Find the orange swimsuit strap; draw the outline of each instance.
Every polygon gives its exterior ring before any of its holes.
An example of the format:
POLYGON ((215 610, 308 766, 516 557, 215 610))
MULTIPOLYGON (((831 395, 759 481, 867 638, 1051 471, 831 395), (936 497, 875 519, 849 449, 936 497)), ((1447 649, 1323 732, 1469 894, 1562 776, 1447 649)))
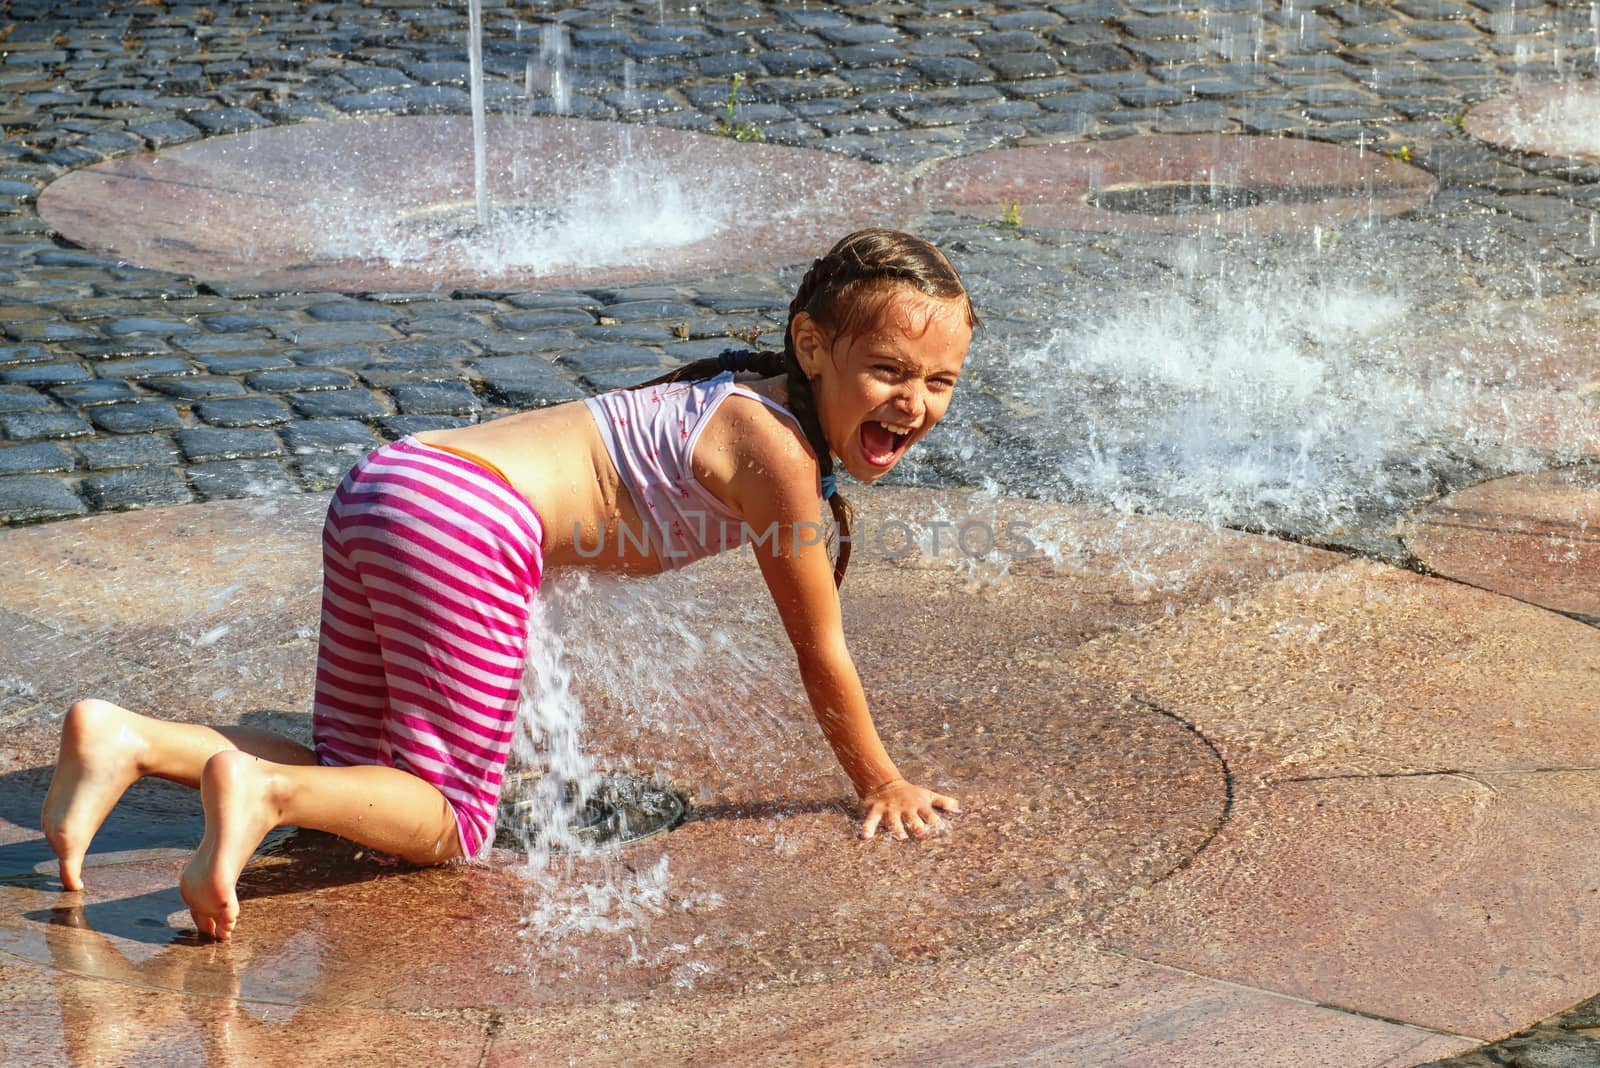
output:
POLYGON ((508 485, 513 485, 511 481, 499 467, 490 461, 470 451, 456 447, 432 442, 418 441, 417 443, 425 447, 457 456, 482 468, 508 485))

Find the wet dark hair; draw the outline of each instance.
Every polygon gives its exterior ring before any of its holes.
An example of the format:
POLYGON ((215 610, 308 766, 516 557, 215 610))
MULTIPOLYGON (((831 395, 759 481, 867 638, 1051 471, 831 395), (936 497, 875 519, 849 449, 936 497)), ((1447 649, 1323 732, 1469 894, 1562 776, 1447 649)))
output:
MULTIPOLYGON (((968 326, 979 324, 966 289, 952 265, 934 245, 912 235, 886 228, 858 230, 839 241, 827 254, 812 263, 789 306, 783 352, 740 352, 694 361, 641 385, 708 379, 726 370, 749 370, 766 377, 787 376, 788 408, 794 414, 819 462, 819 478, 827 479, 833 474, 834 460, 822 430, 811 383, 801 367, 795 348, 792 324, 801 312, 833 332, 834 338, 851 334, 870 316, 876 316, 897 286, 903 285, 934 298, 963 301, 968 326)), ((842 495, 834 491, 827 499, 839 534, 834 572, 835 586, 842 584, 851 553, 852 509, 842 495)))

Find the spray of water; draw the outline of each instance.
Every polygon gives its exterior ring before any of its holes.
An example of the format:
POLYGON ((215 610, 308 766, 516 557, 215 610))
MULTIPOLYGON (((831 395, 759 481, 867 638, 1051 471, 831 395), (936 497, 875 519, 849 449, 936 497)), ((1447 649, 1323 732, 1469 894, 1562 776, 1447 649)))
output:
POLYGON ((590 161, 574 168, 564 189, 506 188, 504 202, 489 207, 486 223, 469 224, 452 204, 395 212, 392 208, 327 220, 312 256, 321 259, 352 259, 421 269, 441 275, 511 269, 548 273, 579 266, 602 267, 649 262, 672 251, 712 237, 737 223, 735 199, 719 180, 711 180, 689 188, 655 171, 646 159, 635 158, 614 163, 590 161))
POLYGON ((489 195, 487 185, 486 143, 486 127, 483 80, 481 0, 469 0, 469 79, 474 151, 474 199, 478 227, 485 227, 488 223, 489 195))
POLYGON ((523 861, 525 910, 519 933, 525 943, 528 961, 566 956, 574 967, 579 955, 569 941, 589 933, 627 930, 647 921, 662 908, 668 885, 668 858, 642 873, 626 869, 616 856, 580 834, 589 803, 602 779, 584 743, 585 708, 573 689, 560 604, 542 596, 535 601, 530 646, 508 780, 518 789, 520 799, 508 826, 499 828, 501 840, 509 835, 519 842, 523 861))
POLYGON ((1595 92, 1592 83, 1573 82, 1563 93, 1546 98, 1522 113, 1513 113, 1510 128, 1512 144, 1537 145, 1542 154, 1592 158, 1600 155, 1600 93, 1595 92))
POLYGON ((1360 526, 1363 516, 1394 513, 1437 490, 1434 471, 1466 462, 1512 470, 1535 462, 1520 446, 1540 416, 1536 405, 1509 404, 1486 378, 1485 361, 1469 351, 1442 354, 1432 372, 1419 372, 1415 349, 1431 332, 1399 280, 1319 272, 1314 264, 1205 267, 1159 288, 1063 309, 1060 325, 1045 344, 999 351, 975 349, 971 369, 985 390, 1005 397, 1004 409, 980 412, 970 424, 958 405, 943 449, 956 455, 982 438, 999 445, 989 473, 1002 491, 1067 499, 1088 498, 1131 512, 1147 511, 1251 528, 1315 533, 1360 526))
POLYGON ((797 741, 805 727, 803 691, 779 621, 766 597, 756 597, 735 608, 707 604, 692 572, 676 572, 641 580, 583 574, 559 577, 541 594, 562 614, 568 634, 565 656, 586 694, 603 695, 607 711, 635 737, 645 739, 652 735, 696 738, 707 755, 720 764, 725 754, 736 754, 738 774, 759 776, 763 767, 780 765, 805 744, 797 741), (803 709, 798 720, 782 712, 803 709))
POLYGON ((514 765, 540 769, 525 797, 532 802, 529 820, 513 829, 522 841, 531 864, 547 869, 553 856, 561 853, 580 855, 589 851, 577 834, 579 815, 599 783, 599 776, 582 742, 584 707, 571 690, 571 675, 564 658, 565 646, 557 612, 543 599, 536 599, 531 629, 536 638, 531 642, 512 758, 514 765))
POLYGON ((1146 296, 1079 331, 1059 329, 1048 344, 1019 360, 1021 374, 1041 388, 1046 379, 1086 400, 1092 398, 1113 418, 1075 419, 1083 447, 1062 456, 1062 477, 1125 509, 1170 508, 1209 519, 1230 518, 1264 504, 1334 515, 1349 487, 1339 469, 1369 470, 1381 462, 1384 445, 1425 403, 1414 387, 1360 380, 1383 375, 1371 347, 1404 315, 1405 305, 1391 296, 1286 284, 1264 277, 1239 285, 1146 296))
MULTIPOLYGON (((588 802, 602 781, 596 754, 586 743, 587 694, 605 702, 596 712, 617 718, 622 729, 608 732, 633 749, 646 749, 652 733, 696 738, 710 754, 738 753, 738 773, 759 779, 764 768, 799 750, 796 721, 774 714, 777 707, 800 703, 800 686, 771 607, 759 602, 731 619, 713 616, 687 576, 668 575, 642 582, 577 574, 549 576, 538 597, 511 766, 532 784, 510 830, 521 844, 526 903, 520 932, 530 960, 563 960, 566 970, 582 968, 580 945, 585 935, 638 929, 668 907, 716 908, 719 902, 672 889, 668 857, 641 868, 582 834, 588 802)), ((604 754, 607 772, 630 768, 635 752, 604 754)), ((643 931, 635 939, 636 952, 656 952, 643 931)), ((671 774, 671 762, 661 762, 639 773, 671 774)))
MULTIPOLYGON (((520 159, 514 159, 497 176, 489 173, 483 78, 481 0, 469 0, 469 54, 473 155, 473 195, 469 222, 458 204, 430 204, 397 210, 393 204, 337 205, 337 216, 319 220, 320 241, 312 251, 312 259, 349 259, 422 269, 442 276, 512 269, 546 274, 578 266, 602 268, 650 261, 651 257, 707 239, 737 224, 735 199, 721 182, 710 181, 688 188, 664 176, 635 146, 630 128, 623 131, 619 160, 587 160, 564 175, 560 188, 528 188, 520 159), (502 186, 497 201, 490 198, 491 176, 502 186)), ((543 26, 538 59, 528 58, 524 89, 530 100, 536 91, 548 96, 554 115, 571 114, 570 35, 562 23, 543 26)), ((634 62, 625 61, 624 98, 630 108, 636 98, 634 62)))

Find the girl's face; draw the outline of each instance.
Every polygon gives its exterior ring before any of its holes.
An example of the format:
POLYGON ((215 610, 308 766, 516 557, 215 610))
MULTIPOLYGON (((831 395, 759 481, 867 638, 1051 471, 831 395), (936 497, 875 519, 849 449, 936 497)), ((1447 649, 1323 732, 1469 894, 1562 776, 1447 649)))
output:
POLYGON ((972 337, 964 299, 933 298, 908 286, 897 285, 884 297, 877 313, 853 333, 835 335, 804 312, 795 317, 792 327, 799 364, 810 378, 824 435, 836 459, 853 478, 870 483, 891 470, 912 444, 921 438, 945 415, 972 337))

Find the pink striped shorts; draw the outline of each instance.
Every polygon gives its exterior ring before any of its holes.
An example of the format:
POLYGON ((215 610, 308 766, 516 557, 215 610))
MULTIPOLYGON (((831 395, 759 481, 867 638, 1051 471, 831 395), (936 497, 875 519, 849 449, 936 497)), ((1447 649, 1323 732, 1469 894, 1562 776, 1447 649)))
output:
POLYGON ((323 533, 324 584, 313 716, 313 742, 318 761, 328 766, 385 764, 414 774, 440 790, 455 812, 463 855, 478 856, 490 840, 519 699, 532 601, 542 577, 542 524, 532 507, 507 484, 475 463, 407 438, 375 450, 352 469, 335 492, 323 533))

